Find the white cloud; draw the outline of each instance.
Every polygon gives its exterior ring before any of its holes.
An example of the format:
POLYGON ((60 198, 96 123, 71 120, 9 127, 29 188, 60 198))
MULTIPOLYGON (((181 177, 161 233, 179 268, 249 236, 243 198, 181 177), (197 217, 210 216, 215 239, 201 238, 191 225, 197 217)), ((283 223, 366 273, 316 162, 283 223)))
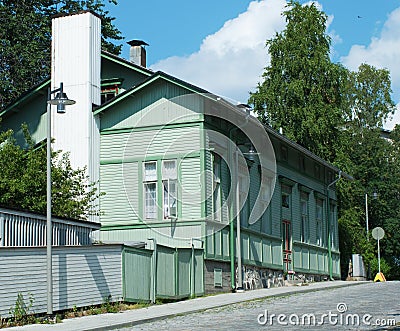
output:
POLYGON ((204 88, 210 92, 242 102, 247 102, 249 91, 254 91, 264 69, 268 65, 270 60, 265 45, 266 40, 274 37, 276 32, 280 32, 285 27, 285 21, 281 14, 286 4, 286 0, 263 0, 261 1, 252 1, 245 12, 226 22, 220 30, 204 39, 200 47, 199 51, 184 57, 172 57, 162 60, 150 67, 154 70, 161 70, 204 88))
MULTIPOLYGON (((388 68, 391 74, 393 94, 393 99, 398 102, 400 99, 400 66, 398 65, 400 56, 400 7, 391 12, 387 19, 379 36, 372 38, 368 46, 362 45, 353 45, 347 56, 341 58, 342 63, 350 69, 353 70, 357 70, 358 66, 363 63, 367 63, 378 68, 388 68)), ((392 121, 385 126, 389 129, 393 128, 396 123, 400 123, 400 102, 397 106, 398 111, 396 113, 392 121)))

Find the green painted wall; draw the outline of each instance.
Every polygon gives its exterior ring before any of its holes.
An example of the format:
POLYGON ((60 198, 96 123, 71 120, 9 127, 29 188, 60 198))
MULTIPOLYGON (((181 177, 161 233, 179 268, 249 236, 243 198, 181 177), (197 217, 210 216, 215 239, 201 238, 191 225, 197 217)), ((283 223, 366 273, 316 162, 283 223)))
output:
POLYGON ((108 56, 102 55, 101 64, 101 79, 124 78, 124 80, 121 87, 126 90, 138 84, 144 80, 150 75, 141 73, 133 69, 127 70, 128 66, 121 63, 117 63, 106 58, 108 56))
POLYGON ((128 128, 135 128, 151 126, 164 126, 168 124, 185 123, 202 120, 201 110, 203 105, 202 99, 198 95, 188 94, 188 91, 178 86, 173 85, 163 80, 159 80, 148 86, 143 87, 141 90, 127 97, 113 106, 111 110, 104 111, 101 116, 101 130, 112 130, 128 128))
POLYGON ((201 145, 202 137, 201 122, 202 116, 186 107, 194 108, 201 104, 193 98, 168 100, 170 96, 178 96, 186 91, 166 82, 157 82, 152 86, 123 101, 101 115, 101 190, 107 193, 101 199, 100 207, 105 215, 101 215, 102 229, 101 239, 105 240, 118 241, 145 241, 149 238, 156 238, 160 244, 178 247, 189 247, 191 237, 201 237, 204 227, 204 221, 201 216, 202 212, 201 169, 201 145), (163 193, 161 169, 163 160, 176 159, 179 185, 178 194, 178 219, 164 219, 161 206, 163 193), (156 219, 146 220, 144 216, 144 196, 143 169, 145 161, 156 161, 158 172, 157 187, 158 215, 156 219))
MULTIPOLYGON (((221 221, 213 222, 213 153, 224 156, 228 159, 232 157, 230 147, 211 134, 203 132, 202 99, 197 97, 178 97, 188 91, 179 86, 160 80, 136 92, 100 115, 102 131, 101 142, 101 188, 108 194, 101 200, 101 207, 105 209, 102 218, 104 240, 145 240, 152 236, 166 245, 187 247, 189 241, 183 238, 200 237, 205 234, 205 258, 229 262, 229 210, 230 172, 222 157, 219 167, 220 175, 220 204, 227 207, 221 210, 221 221), (179 164, 179 179, 181 184, 179 192, 178 220, 162 220, 161 210, 157 219, 143 223, 143 191, 142 170, 144 161, 156 160, 159 168, 163 159, 177 159, 179 164), (118 208, 113 205, 116 200, 118 208)), ((290 220, 292 227, 292 265, 296 272, 328 273, 328 266, 326 198, 326 188, 331 171, 322 164, 290 146, 286 146, 287 157, 280 156, 281 142, 279 138, 271 137, 277 157, 277 180, 270 204, 260 219, 253 224, 248 224, 247 217, 255 206, 260 184, 260 175, 257 162, 248 162, 250 177, 249 193, 242 214, 242 256, 245 264, 256 265, 283 270, 283 255, 282 220, 290 220), (308 195, 307 239, 301 241, 301 223, 300 198, 302 190, 308 195), (316 197, 324 200, 322 231, 323 235, 322 244, 317 244, 316 197), (282 208, 282 184, 290 186, 290 208, 282 208)), ((214 129, 220 125, 218 131, 228 134, 229 126, 215 120, 208 121, 205 127, 214 129)), ((336 247, 333 251, 333 274, 339 275, 339 255, 336 247)), ((334 218, 333 226, 335 246, 337 242, 337 222, 334 218)), ((336 198, 332 191, 331 197, 336 198)))
POLYGON ((25 141, 21 127, 21 123, 26 123, 34 141, 37 143, 45 139, 47 130, 47 114, 46 116, 47 109, 46 96, 43 90, 43 94, 38 93, 31 97, 29 103, 21 105, 21 108, 16 108, 6 114, 2 119, 1 127, 13 130, 18 143, 22 146, 26 147, 25 141))

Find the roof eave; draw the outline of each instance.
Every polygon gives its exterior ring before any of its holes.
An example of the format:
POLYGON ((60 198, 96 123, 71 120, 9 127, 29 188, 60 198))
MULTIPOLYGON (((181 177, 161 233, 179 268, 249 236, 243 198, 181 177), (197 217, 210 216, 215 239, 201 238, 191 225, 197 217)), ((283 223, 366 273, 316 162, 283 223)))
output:
POLYGON ((42 89, 51 82, 50 78, 49 78, 37 84, 29 90, 21 95, 18 99, 4 108, 5 109, 0 112, 0 117, 4 115, 20 105, 20 104, 24 102, 34 95, 36 93, 42 89))

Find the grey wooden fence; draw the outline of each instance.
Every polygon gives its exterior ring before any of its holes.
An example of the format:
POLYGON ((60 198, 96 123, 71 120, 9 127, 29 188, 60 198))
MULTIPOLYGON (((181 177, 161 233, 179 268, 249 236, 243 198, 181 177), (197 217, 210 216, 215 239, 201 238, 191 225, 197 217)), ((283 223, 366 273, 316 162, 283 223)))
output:
MULTIPOLYGON (((53 247, 53 289, 54 311, 69 309, 75 306, 80 307, 103 303, 108 297, 113 301, 123 300, 122 281, 122 245, 93 245, 95 246, 53 247)), ((46 312, 46 249, 41 247, 18 247, 12 248, 0 247, 0 314, 3 318, 8 316, 10 307, 14 306, 19 293, 23 295, 27 304, 31 295, 34 301, 31 311, 37 313, 46 312)))
MULTIPOLYGON (((39 246, 46 246, 46 216, 28 212, 15 211, 10 209, 0 208, 0 247, 39 246)), ((100 228, 100 224, 92 222, 60 218, 52 218, 53 236, 53 245, 58 246, 64 246, 91 245, 90 236, 91 232, 100 228)))
MULTIPOLYGON (((53 248, 53 291, 54 311, 70 309, 75 306, 80 307, 100 304, 109 299, 113 301, 121 300, 131 302, 148 302, 153 301, 157 298, 166 298, 175 299, 204 294, 204 272, 203 249, 179 248, 173 248, 157 245, 155 250, 130 247, 119 244, 109 244, 105 245, 79 246, 59 246, 53 248)), ((27 305, 31 295, 34 300, 31 313, 46 313, 46 247, 0 247, 0 317, 8 317, 10 308, 15 305, 18 295, 22 294, 27 305)))

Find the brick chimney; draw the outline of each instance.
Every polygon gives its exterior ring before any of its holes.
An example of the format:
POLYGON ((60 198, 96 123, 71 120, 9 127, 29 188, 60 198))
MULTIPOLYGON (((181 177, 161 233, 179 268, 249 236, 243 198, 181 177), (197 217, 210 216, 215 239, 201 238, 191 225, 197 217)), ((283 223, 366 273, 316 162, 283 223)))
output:
POLYGON ((126 43, 131 46, 130 49, 130 61, 134 63, 143 67, 146 67, 146 51, 145 46, 149 45, 145 42, 141 40, 132 40, 126 43))

